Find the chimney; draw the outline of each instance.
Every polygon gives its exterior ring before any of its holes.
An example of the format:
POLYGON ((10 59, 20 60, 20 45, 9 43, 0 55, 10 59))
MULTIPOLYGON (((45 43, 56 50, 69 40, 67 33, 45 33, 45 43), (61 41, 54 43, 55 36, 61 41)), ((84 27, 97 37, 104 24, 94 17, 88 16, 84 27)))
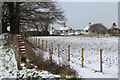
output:
POLYGON ((112 26, 114 28, 116 28, 116 24, 114 22, 112 26))
POLYGON ((64 27, 66 27, 66 24, 64 22, 64 27))
POLYGON ((91 23, 89 23, 89 26, 91 26, 91 23))
POLYGON ((63 26, 66 27, 66 25, 63 26))

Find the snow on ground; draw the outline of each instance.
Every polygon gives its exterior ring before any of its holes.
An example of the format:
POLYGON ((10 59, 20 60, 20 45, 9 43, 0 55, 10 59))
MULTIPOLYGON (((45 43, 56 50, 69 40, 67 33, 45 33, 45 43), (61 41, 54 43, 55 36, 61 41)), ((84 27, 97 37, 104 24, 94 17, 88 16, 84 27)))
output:
MULTIPOLYGON (((51 48, 51 42, 53 42, 54 49, 54 53, 52 57, 55 62, 59 64, 66 64, 66 63, 70 64, 71 67, 77 71, 78 75, 78 77, 87 78, 118 78, 118 38, 116 37, 104 37, 98 38, 92 37, 94 38, 88 37, 79 37, 75 36, 69 37, 51 36, 47 36, 45 37, 35 37, 40 39, 40 43, 41 45, 43 39, 44 41, 44 45, 46 40, 48 41, 48 48, 51 48), (103 73, 99 72, 100 70, 100 48, 103 49, 103 73), (70 58, 71 59, 69 63, 67 60, 68 59, 67 57, 68 51, 67 53, 68 48, 67 47, 69 43, 70 45, 71 50, 70 53, 71 53, 70 58), (82 51, 82 48, 84 48, 84 68, 81 67, 82 63, 82 59, 81 55, 82 51), (58 55, 57 45, 60 44, 60 58, 57 57, 58 55)), ((49 53, 50 52, 46 52, 44 56, 45 59, 49 59, 49 53)), ((34 38, 32 37, 30 37, 29 40, 34 41, 34 38)), ((49 49, 47 50, 49 51, 49 49)), ((45 45, 44 46, 45 48, 45 45)))
POLYGON ((8 46, 10 47, 6 49, 4 47, 4 43, 0 38, 0 80, 3 78, 26 78, 30 76, 31 77, 35 77, 40 76, 40 78, 50 78, 61 77, 59 75, 55 75, 50 73, 47 71, 38 71, 35 69, 27 69, 25 68, 23 63, 22 62, 23 70, 18 70, 17 67, 17 63, 15 58, 15 54, 12 48, 12 46, 8 46))

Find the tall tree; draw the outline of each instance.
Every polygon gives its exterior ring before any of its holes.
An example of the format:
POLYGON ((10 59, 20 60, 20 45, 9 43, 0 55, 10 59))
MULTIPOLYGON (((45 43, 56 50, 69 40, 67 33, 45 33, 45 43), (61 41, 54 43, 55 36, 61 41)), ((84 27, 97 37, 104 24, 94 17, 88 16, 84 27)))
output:
MULTIPOLYGON (((0 34, 2 34, 2 12, 0 12, 0 34)), ((2 11, 2 3, 0 1, 0 11, 2 11)))
POLYGON ((10 26, 8 25, 9 23, 9 22, 8 9, 7 4, 5 3, 3 4, 2 2, 2 33, 4 33, 9 32, 7 30, 7 26, 10 26))
POLYGON ((39 28, 43 30, 41 31, 45 32, 43 33, 46 34, 48 33, 48 29, 49 25, 54 23, 57 22, 57 23, 64 22, 63 20, 65 20, 64 14, 62 9, 58 6, 57 7, 57 3, 53 2, 43 2, 39 3, 32 3, 26 4, 28 3, 23 3, 21 7, 21 10, 26 11, 27 11, 27 14, 23 12, 22 15, 23 18, 21 20, 26 23, 26 21, 28 21, 27 23, 32 25, 32 27, 37 28, 35 29, 39 30, 39 28))
POLYGON ((10 21, 5 23, 9 23, 11 28, 11 33, 18 33, 19 31, 19 26, 22 24, 31 26, 37 29, 37 30, 42 29, 42 31, 46 34, 48 34, 48 29, 49 25, 55 23, 55 22, 59 23, 63 21, 64 20, 65 20, 63 11, 58 5, 57 7, 57 3, 53 2, 41 2, 37 3, 29 2, 30 3, 26 2, 19 3, 13 2, 15 3, 6 3, 8 8, 8 17, 7 15, 8 19, 8 21, 10 21))
POLYGON ((14 2, 9 2, 8 5, 9 17, 10 27, 10 31, 12 34, 19 33, 19 21, 17 21, 18 19, 18 15, 19 17, 18 13, 19 11, 17 10, 18 8, 17 4, 13 3, 14 2), (18 12, 17 12, 17 11, 18 11, 18 12))

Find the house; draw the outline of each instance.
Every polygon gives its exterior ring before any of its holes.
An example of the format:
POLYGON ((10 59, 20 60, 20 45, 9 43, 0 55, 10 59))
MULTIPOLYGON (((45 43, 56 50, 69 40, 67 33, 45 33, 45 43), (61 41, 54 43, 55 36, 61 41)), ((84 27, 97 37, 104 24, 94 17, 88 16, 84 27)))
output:
POLYGON ((107 30, 107 28, 103 25, 101 23, 97 23, 93 24, 89 23, 90 24, 86 26, 81 32, 83 34, 105 34, 107 30))
POLYGON ((81 34, 81 30, 75 30, 75 35, 80 35, 81 34))
MULTIPOLYGON (((60 28, 55 30, 54 28, 54 31, 52 33, 55 35, 74 35, 75 34, 75 30, 71 29, 73 28, 67 27, 64 23, 64 26, 60 27, 60 28)), ((51 32, 51 31, 50 30, 50 32, 51 32)))
POLYGON ((89 31, 93 34, 105 34, 107 30, 107 28, 103 25, 101 23, 97 23, 92 25, 91 25, 89 30, 91 30, 89 31))
POLYGON ((112 27, 108 29, 107 33, 111 35, 119 35, 120 34, 120 30, 114 22, 112 26, 112 27))
POLYGON ((81 29, 81 34, 90 34, 89 27, 90 29, 91 23, 89 23, 85 28, 84 27, 82 31, 81 29))

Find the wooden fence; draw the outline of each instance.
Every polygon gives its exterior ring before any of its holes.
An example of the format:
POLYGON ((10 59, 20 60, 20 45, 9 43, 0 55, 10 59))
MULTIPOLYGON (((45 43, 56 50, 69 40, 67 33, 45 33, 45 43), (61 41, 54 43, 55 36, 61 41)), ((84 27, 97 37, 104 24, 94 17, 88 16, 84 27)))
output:
MULTIPOLYGON (((40 48, 45 51, 49 50, 48 49, 47 50, 48 46, 48 43, 49 42, 41 39, 38 39, 34 37, 34 40, 33 40, 36 46, 40 48)), ((68 54, 67 59, 68 57, 68 62, 71 61, 70 56, 71 52, 71 48, 69 44, 67 45, 68 51, 67 52, 68 54)), ((100 72, 102 72, 103 71, 102 66, 102 49, 100 49, 100 65, 99 63, 100 67, 100 72)), ((85 61, 84 52, 84 48, 81 49, 82 54, 81 52, 82 57, 81 55, 82 60, 81 63, 82 63, 82 67, 84 67, 84 59, 85 61)), ((51 45, 50 44, 49 46, 52 46, 51 47, 50 51, 52 55, 53 54, 54 54, 53 48, 54 48, 53 44, 55 43, 51 42, 51 45)), ((61 55, 60 50, 60 45, 59 43, 57 47, 58 53, 58 58, 60 58, 60 53, 61 55)))

